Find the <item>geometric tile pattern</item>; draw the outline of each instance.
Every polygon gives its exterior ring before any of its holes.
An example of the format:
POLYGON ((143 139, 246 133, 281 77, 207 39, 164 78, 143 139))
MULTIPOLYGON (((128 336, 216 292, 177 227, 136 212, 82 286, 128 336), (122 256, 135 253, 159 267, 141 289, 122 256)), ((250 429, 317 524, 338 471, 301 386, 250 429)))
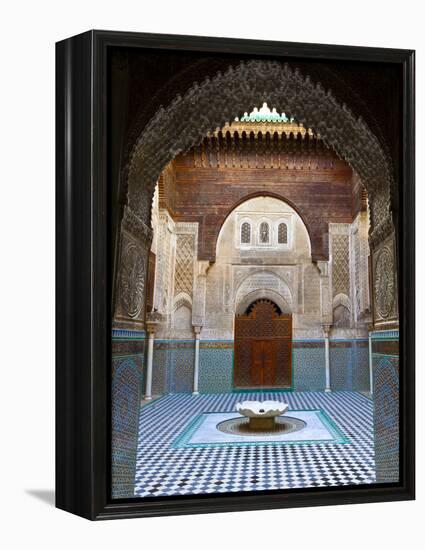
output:
POLYGON ((174 292, 177 296, 180 292, 184 292, 191 296, 192 296, 193 279, 193 265, 195 238, 193 234, 177 234, 177 243, 176 248, 177 252, 175 268, 175 288, 174 292))
POLYGON ((154 395, 160 395, 166 393, 174 393, 191 392, 193 388, 194 350, 194 341, 170 341, 165 342, 159 341, 155 342, 153 360, 153 373, 152 390, 154 395))
POLYGON ((111 425, 111 459, 112 481, 112 497, 117 498, 127 498, 133 495, 134 487, 134 477, 136 461, 139 414, 141 392, 144 385, 143 372, 145 345, 145 332, 120 329, 112 329, 112 364, 111 397, 112 412, 111 425))
POLYGON ((330 374, 331 390, 336 391, 344 390, 351 391, 360 391, 365 392, 370 390, 368 339, 358 339, 356 340, 330 340, 330 374))
POLYGON ((353 385, 352 380, 352 365, 353 361, 352 354, 352 350, 351 346, 341 347, 336 347, 334 343, 330 341, 330 352, 331 356, 330 365, 330 372, 331 386, 332 390, 337 391, 346 389, 351 390, 353 385))
POLYGON ((399 357, 394 355, 388 355, 373 353, 373 372, 375 431, 375 445, 377 478, 378 482, 398 482, 399 478, 399 357))
POLYGON ((112 402, 111 450, 112 498, 127 498, 133 495, 134 478, 136 459, 139 409, 142 384, 142 356, 129 356, 125 357, 115 357, 112 361, 112 402))
POLYGON ((352 391, 370 391, 369 351, 368 342, 367 340, 363 342, 359 341, 353 341, 353 349, 352 347, 353 358, 352 391))
POLYGON ((293 377, 294 389, 297 391, 323 391, 325 388, 325 352, 324 343, 320 342, 315 343, 315 347, 302 347, 302 342, 297 342, 293 347, 293 377))
POLYGON ((202 393, 222 393, 231 392, 233 387, 233 342, 232 345, 224 348, 205 348, 201 347, 199 359, 199 391, 202 393))
MULTIPOLYGON (((153 365, 153 395, 160 395, 170 393, 192 392, 193 384, 194 344, 193 340, 157 340, 155 343, 153 365)), ((368 341, 364 339, 356 340, 330 340, 331 389, 337 391, 369 391, 368 341)), ((204 393, 223 393, 232 391, 234 383, 234 360, 233 341, 201 341, 199 361, 199 392, 204 393)), ((325 357, 324 340, 309 341, 294 340, 292 353, 293 387, 294 391, 323 391, 325 387, 325 357)))
POLYGON ((373 441, 372 401, 358 393, 350 392, 325 393, 321 392, 274 393, 270 392, 254 393, 201 395, 177 394, 163 396, 140 410, 139 437, 134 496, 141 497, 176 495, 221 493, 296 488, 367 484, 375 483, 375 471, 373 441), (221 412, 232 411, 239 400, 248 399, 277 399, 288 403, 290 409, 321 410, 329 417, 347 439, 344 443, 328 443, 318 442, 296 445, 255 445, 195 448, 174 448, 173 443, 187 428, 194 418, 204 412, 221 412))
POLYGON ((348 235, 332 235, 332 262, 333 266, 332 271, 333 297, 334 297, 340 293, 345 293, 348 297, 350 294, 350 283, 349 260, 349 239, 348 235))
POLYGON ((171 387, 168 392, 176 393, 189 392, 193 391, 194 363, 194 356, 195 354, 193 346, 189 348, 179 348, 170 350, 170 383, 171 387))

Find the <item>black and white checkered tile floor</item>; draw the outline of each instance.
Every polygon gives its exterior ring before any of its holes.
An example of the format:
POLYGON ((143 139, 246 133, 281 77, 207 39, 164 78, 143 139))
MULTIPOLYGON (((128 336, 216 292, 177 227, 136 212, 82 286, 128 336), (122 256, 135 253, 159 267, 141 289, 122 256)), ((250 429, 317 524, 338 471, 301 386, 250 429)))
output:
POLYGON ((374 462, 372 401, 360 393, 352 392, 332 392, 254 393, 212 395, 171 394, 164 396, 140 410, 139 439, 135 486, 135 496, 139 497, 231 492, 362 484, 375 483, 375 467, 374 462), (348 443, 315 443, 295 445, 258 445, 198 448, 172 448, 172 442, 181 434, 196 415, 206 411, 210 412, 233 411, 237 402, 246 399, 276 399, 289 403, 291 409, 323 409, 348 439, 348 443))

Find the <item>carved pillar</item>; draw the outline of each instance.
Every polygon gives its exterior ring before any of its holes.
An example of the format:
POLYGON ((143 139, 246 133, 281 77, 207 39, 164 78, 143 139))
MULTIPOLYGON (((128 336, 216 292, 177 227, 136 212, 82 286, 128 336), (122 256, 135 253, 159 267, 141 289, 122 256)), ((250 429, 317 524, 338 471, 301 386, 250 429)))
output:
POLYGON ((329 332, 332 325, 323 325, 323 329, 325 338, 325 389, 326 393, 331 391, 330 378, 330 362, 329 339, 329 332))
POLYGON ((330 273, 329 266, 329 262, 325 261, 318 261, 317 266, 319 270, 320 276, 320 290, 321 310, 321 314, 322 324, 332 324, 332 307, 331 290, 331 286, 329 274, 330 273))
POLYGON ((205 326, 205 310, 206 288, 206 278, 207 272, 210 266, 210 261, 196 261, 195 275, 193 300, 192 319, 192 324, 195 326, 205 326))
POLYGON ((373 276, 373 287, 374 299, 373 318, 375 329, 393 328, 398 325, 397 281, 395 252, 394 247, 395 240, 394 233, 386 239, 372 250, 373 276))
POLYGON ((117 297, 114 316, 114 324, 137 328, 138 324, 143 329, 145 311, 146 291, 146 280, 149 254, 152 238, 152 230, 126 206, 121 226, 120 261, 120 266, 117 284, 117 297))
POLYGON ((195 395, 199 394, 199 357, 200 337, 200 333, 202 329, 202 326, 194 326, 195 338, 195 346, 194 369, 193 393, 195 395))
POLYGON ((156 270, 154 300, 154 309, 163 313, 168 313, 171 305, 173 295, 174 263, 176 239, 175 234, 175 224, 166 210, 160 210, 158 214, 158 221, 156 241, 156 270))

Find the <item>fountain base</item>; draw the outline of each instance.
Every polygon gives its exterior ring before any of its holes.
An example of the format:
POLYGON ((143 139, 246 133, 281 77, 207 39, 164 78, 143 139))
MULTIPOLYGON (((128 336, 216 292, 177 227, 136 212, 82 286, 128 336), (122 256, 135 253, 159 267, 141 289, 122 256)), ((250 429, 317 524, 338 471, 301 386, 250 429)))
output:
MULTIPOLYGON (((270 424, 265 424, 259 425, 258 422, 253 430, 250 420, 253 419, 243 418, 235 418, 223 421, 217 424, 216 428, 223 433, 234 435, 251 436, 271 436, 287 434, 301 430, 306 427, 306 423, 300 419, 287 416, 274 418, 274 422, 270 424)), ((261 421, 266 419, 257 419, 261 421)))
POLYGON ((276 426, 276 417, 249 417, 248 425, 250 430, 255 431, 273 430, 276 426))

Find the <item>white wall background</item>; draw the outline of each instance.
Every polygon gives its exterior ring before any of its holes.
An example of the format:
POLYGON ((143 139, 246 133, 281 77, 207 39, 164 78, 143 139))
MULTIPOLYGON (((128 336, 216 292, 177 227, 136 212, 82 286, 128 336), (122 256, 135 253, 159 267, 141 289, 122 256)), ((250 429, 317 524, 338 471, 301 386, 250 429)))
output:
MULTIPOLYGON (((0 165, 1 197, 0 202, 1 268, 0 272, 1 374, 0 384, 1 430, 0 538, 3 548, 115 548, 232 548, 244 544, 250 549, 271 545, 281 548, 347 549, 398 548, 403 545, 417 549, 423 536, 424 450, 424 398, 418 401, 418 502, 377 504, 118 521, 92 523, 54 509, 51 504, 54 479, 54 42, 91 28, 313 42, 417 49, 418 144, 417 199, 419 208, 424 209, 424 137, 425 57, 423 17, 420 12, 421 2, 413 0, 377 2, 369 0, 334 1, 322 0, 251 2, 240 0, 191 1, 93 0, 15 1, 2 4, 1 26, 0 145, 2 160, 0 165)), ((419 396, 424 390, 423 362, 419 352, 417 365, 419 396)), ((418 244, 418 281, 425 280, 424 257, 418 244)), ((425 310, 424 290, 422 284, 418 288, 418 310, 425 310)), ((423 240, 425 219, 423 215, 418 218, 418 243, 423 240)), ((424 319, 418 319, 418 340, 423 333, 424 319)))

